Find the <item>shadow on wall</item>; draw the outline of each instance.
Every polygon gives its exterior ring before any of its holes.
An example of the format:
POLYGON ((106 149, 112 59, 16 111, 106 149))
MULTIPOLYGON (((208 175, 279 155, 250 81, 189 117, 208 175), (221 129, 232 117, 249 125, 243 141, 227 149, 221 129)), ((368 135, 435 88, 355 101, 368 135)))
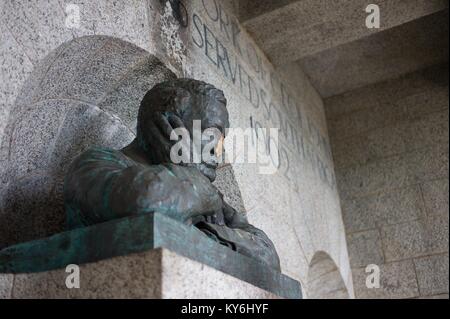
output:
POLYGON ((1 146, 0 185, 0 249, 18 243, 48 236, 64 230, 65 218, 62 195, 64 175, 73 158, 90 147, 96 145, 118 149, 123 147, 134 139, 137 115, 140 102, 148 90, 158 83, 176 77, 158 59, 144 50, 130 43, 114 38, 102 36, 89 36, 76 39, 61 45, 38 64, 26 82, 11 113, 1 146))
POLYGON ((314 256, 310 264, 308 272, 308 281, 307 285, 308 289, 307 293, 309 299, 349 299, 350 297, 344 282, 337 266, 330 256, 324 252, 317 252, 314 256))

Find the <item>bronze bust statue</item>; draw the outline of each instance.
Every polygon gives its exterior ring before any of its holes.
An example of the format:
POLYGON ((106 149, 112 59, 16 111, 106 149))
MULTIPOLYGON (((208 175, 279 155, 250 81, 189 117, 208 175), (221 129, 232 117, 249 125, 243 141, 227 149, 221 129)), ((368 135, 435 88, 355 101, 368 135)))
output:
MULTIPOLYGON (((161 213, 182 223, 198 228, 207 236, 237 252, 265 263, 280 272, 280 263, 274 245, 264 232, 250 225, 244 214, 238 212, 224 201, 223 196, 212 183, 215 179, 218 160, 204 161, 197 164, 174 164, 169 157, 174 143, 170 138, 173 129, 184 128, 192 135, 194 120, 201 121, 201 129, 216 128, 222 133, 222 138, 215 145, 216 153, 220 153, 225 132, 229 125, 226 101, 223 92, 206 83, 190 79, 177 79, 159 84, 149 91, 141 103, 138 119, 137 138, 128 146, 121 150, 93 148, 80 155, 72 164, 66 178, 64 191, 68 228, 72 230, 132 216, 156 213, 161 213)), ((218 158, 221 154, 214 154, 213 159, 218 158)))

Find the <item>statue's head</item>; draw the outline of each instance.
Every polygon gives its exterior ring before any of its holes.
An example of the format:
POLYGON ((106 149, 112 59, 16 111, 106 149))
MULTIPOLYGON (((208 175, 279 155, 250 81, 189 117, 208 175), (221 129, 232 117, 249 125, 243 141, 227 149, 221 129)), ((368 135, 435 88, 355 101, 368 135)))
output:
MULTIPOLYGON (((173 143, 168 143, 166 129, 158 117, 163 116, 171 128, 179 127, 175 120, 180 120, 189 133, 193 139, 194 121, 200 121, 202 131, 209 129, 215 129, 222 135, 214 141, 215 145, 214 149, 216 153, 221 152, 225 131, 229 126, 229 116, 226 107, 227 101, 222 91, 207 83, 190 79, 176 79, 158 84, 147 93, 142 102, 139 110, 137 136, 139 146, 147 153, 154 164, 171 163, 170 153, 173 143)), ((190 165, 196 167, 212 181, 214 181, 218 164, 217 159, 223 154, 216 154, 208 160, 202 159, 201 163, 190 165)), ((212 142, 202 140, 202 149, 205 144, 212 142)))

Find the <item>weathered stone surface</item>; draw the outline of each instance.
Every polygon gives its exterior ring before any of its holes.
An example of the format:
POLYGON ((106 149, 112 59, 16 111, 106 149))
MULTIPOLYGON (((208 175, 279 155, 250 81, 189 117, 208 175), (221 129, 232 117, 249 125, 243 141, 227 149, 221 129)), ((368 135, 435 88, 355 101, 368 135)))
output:
POLYGON ((112 90, 104 93, 102 100, 97 104, 103 109, 108 110, 118 115, 127 127, 131 128, 134 133, 137 123, 137 116, 140 104, 146 93, 157 83, 163 82, 169 79, 172 79, 176 76, 171 72, 154 56, 147 56, 131 68, 124 77, 119 79, 112 90))
MULTIPOLYGON (((267 10, 263 8, 253 9, 260 6, 259 3, 247 1, 239 7, 243 9, 249 9, 253 18, 245 20, 244 24, 260 46, 268 55, 275 64, 281 64, 287 61, 295 61, 303 57, 372 35, 378 31, 384 31, 416 19, 448 8, 448 3, 441 0, 428 1, 423 0, 412 2, 397 1, 379 2, 380 10, 382 14, 382 23, 380 29, 368 29, 364 23, 367 16, 365 9, 370 2, 357 0, 331 2, 324 0, 290 1, 282 1, 281 4, 269 5, 266 13, 258 15, 257 14, 267 10)), ((242 13, 245 18, 249 14, 242 13)))
POLYGON ((427 148, 387 158, 380 161, 370 162, 364 165, 350 167, 337 171, 336 177, 341 193, 341 197, 349 197, 354 196, 360 197, 366 194, 383 190, 383 189, 407 187, 428 180, 439 179, 448 176, 448 146, 437 145, 427 147, 427 148))
POLYGON ((311 282, 308 288, 312 292, 309 297, 312 299, 348 299, 348 293, 345 288, 342 284, 342 278, 340 278, 339 274, 336 274, 337 270, 324 274, 321 278, 321 280, 311 282), (338 289, 334 288, 338 286, 338 289), (330 288, 333 287, 333 289, 330 288))
POLYGON ((13 279, 14 281, 13 275, 7 274, 0 274, 0 299, 8 299, 12 296, 11 295, 13 284, 13 279))
POLYGON ((375 264, 379 265, 384 263, 384 260, 381 241, 380 234, 378 230, 374 230, 370 231, 360 232, 353 234, 347 235, 347 240, 350 262, 352 268, 365 267, 371 264, 375 264))
MULTIPOLYGON (((412 95, 409 95, 395 102, 407 108, 409 113, 411 117, 419 117, 425 114, 444 110, 448 110, 449 106, 449 97, 448 84, 444 84, 446 80, 434 79, 429 80, 440 81, 444 82, 442 86, 437 86, 420 92, 412 95)), ((448 68, 448 65, 442 65, 441 68, 448 68)))
POLYGON ((364 108, 343 116, 339 116, 335 118, 330 118, 330 133, 337 138, 344 138, 359 135, 377 129, 385 128, 391 125, 395 125, 408 118, 408 112, 402 106, 398 106, 389 102, 385 104, 378 104, 371 108, 364 108))
MULTIPOLYGON (((324 98, 350 91, 361 87, 395 78, 405 74, 447 61, 448 52, 448 9, 398 26, 383 32, 375 33, 371 30, 369 36, 313 54, 302 58, 298 62, 310 77, 313 84, 324 98)), ((357 27, 365 27, 364 5, 359 2, 361 16, 357 27)), ((387 11, 381 11, 382 26, 386 26, 387 11)), ((402 5, 391 0, 392 6, 389 10, 397 10, 402 5)), ((310 50, 303 42, 302 50, 310 50)), ((404 12, 412 12, 411 8, 404 12)), ((416 1, 415 6, 420 4, 416 1)))
POLYGON ((382 228, 381 232, 386 261, 393 261, 416 257, 424 256, 437 253, 443 253, 448 250, 449 230, 448 215, 446 219, 440 218, 431 218, 382 228))
POLYGON ((419 285, 419 289, 422 296, 428 296, 444 294, 448 295, 449 289, 449 257, 448 253, 443 255, 440 255, 415 259, 414 262, 418 280, 419 285))
POLYGON ((424 115, 419 118, 411 118, 406 114, 398 118, 397 123, 386 127, 377 128, 365 133, 347 137, 342 139, 338 138, 333 144, 333 149, 336 153, 337 166, 342 167, 360 164, 365 164, 370 161, 374 161, 400 154, 419 150, 434 144, 448 144, 448 110, 447 110, 424 115))
POLYGON ((153 249, 164 248, 171 250, 247 282, 272 292, 282 297, 296 299, 301 297, 301 290, 298 282, 280 273, 266 264, 238 253, 212 240, 198 229, 192 226, 187 226, 164 215, 155 213, 151 214, 127 218, 65 232, 45 239, 12 246, 0 251, 0 272, 5 273, 37 273, 58 269, 70 264, 76 264, 80 265, 110 258, 148 251, 153 249), (103 242, 106 237, 110 239, 107 243, 103 242))
POLYGON ((381 105, 392 105, 390 103, 407 109, 410 118, 412 118, 438 111, 448 109, 448 85, 449 81, 448 74, 441 71, 449 68, 447 63, 441 63, 416 72, 406 74, 394 79, 374 84, 346 92, 342 94, 324 99, 326 110, 327 118, 331 119, 346 116, 353 112, 364 109, 372 109, 376 106, 381 105))
POLYGON ((29 299, 47 299, 84 298, 88 299, 97 298, 111 298, 115 299, 130 298, 159 298, 161 289, 161 257, 162 251, 153 251, 151 252, 121 257, 80 266, 80 289, 68 289, 65 284, 68 273, 65 272, 65 268, 48 272, 33 274, 23 274, 15 275, 15 281, 12 293, 12 298, 29 299))
MULTIPOLYGON (((6 26, 3 21, 3 19, 0 19, 0 55, 2 58, 0 64, 0 147, 2 147, 2 140, 9 116, 10 111, 18 94, 21 87, 25 81, 29 72, 31 72, 33 67, 29 57, 22 47, 18 45, 13 35, 6 26)), ((1 150, 0 156, 0 163, 4 160, 3 150, 1 150)))
POLYGON ((421 196, 421 189, 417 186, 405 188, 383 191, 383 192, 366 196, 367 197, 344 199, 342 202, 344 222, 346 226, 346 230, 348 234, 355 232, 381 227, 387 225, 392 225, 417 220, 426 216, 423 202, 421 196))
POLYGON ((63 10, 58 1, 45 1, 31 0, 26 3, 19 1, 9 1, 5 4, 1 13, 4 19, 5 25, 10 29, 14 36, 27 53, 33 63, 35 63, 44 57, 50 51, 55 48, 61 43, 72 39, 73 35, 70 29, 65 26, 65 19, 63 10))
MULTIPOLYGON (((366 260, 367 256, 375 254, 373 249, 357 249, 366 246, 363 240, 358 241, 361 231, 380 229, 384 260, 380 265, 383 273, 396 265, 410 269, 415 258, 429 261, 421 263, 422 285, 439 287, 437 278, 441 278, 442 282, 448 282, 448 277, 437 271, 443 267, 426 259, 431 255, 448 253, 448 65, 441 64, 395 79, 358 89, 326 100, 327 114, 330 121, 333 154, 337 164, 337 180, 341 197, 344 221, 352 260, 366 260)), ((397 282, 392 278, 388 286, 378 291, 366 289, 363 269, 353 269, 357 297, 392 298, 418 298, 418 286, 413 284, 413 271, 410 276, 400 274, 397 282)), ((446 293, 431 293, 440 296, 446 293)), ((359 267, 366 266, 360 262, 359 267)))
POLYGON ((269 299, 279 297, 211 268, 166 250, 161 249, 144 253, 115 258, 95 263, 80 266, 80 289, 68 289, 65 284, 67 274, 64 269, 55 270, 50 272, 35 274, 24 274, 16 275, 12 298, 41 298, 60 299, 72 298, 95 299, 138 299, 175 299, 254 298, 269 299))
POLYGON ((246 209, 245 209, 241 194, 239 190, 239 186, 236 181, 233 170, 230 164, 226 166, 218 169, 215 184, 218 189, 224 196, 225 201, 239 212, 246 213, 246 209))
POLYGON ((155 53, 154 44, 147 39, 154 24, 154 1, 147 1, 133 0, 125 2, 118 1, 114 2, 106 0, 101 0, 94 2, 79 0, 57 0, 62 8, 66 11, 66 5, 78 5, 80 9, 80 27, 76 27, 71 30, 75 36, 92 35, 107 35, 125 40, 138 46, 149 52, 155 53))
POLYGON ((135 46, 129 46, 120 41, 109 41, 93 55, 91 59, 87 61, 86 65, 75 75, 72 85, 66 85, 63 90, 62 94, 68 97, 95 104, 99 103, 105 94, 114 89, 120 79, 124 77, 134 64, 138 63, 147 56, 147 52, 135 46))
POLYGON ((307 289, 308 293, 307 297, 310 299, 345 299, 349 298, 349 294, 338 268, 330 256, 323 252, 318 252, 313 257, 308 270, 308 276, 307 289))
POLYGON ((163 251, 162 266, 162 298, 193 299, 277 299, 281 298, 275 294, 268 292, 218 271, 210 267, 201 264, 178 256, 168 251, 163 251), (192 274, 198 279, 191 278, 192 274))
POLYGON ((100 37, 87 37, 77 38, 72 41, 64 43, 46 56, 33 71, 16 104, 26 104, 31 102, 35 103, 42 100, 55 99, 64 99, 68 97, 67 88, 75 84, 84 73, 89 73, 85 66, 94 59, 100 49, 113 40, 111 38, 99 36, 100 37))
POLYGON ((424 116, 415 121, 410 122, 407 129, 404 129, 402 135, 407 146, 407 150, 411 151, 427 147, 429 145, 437 144, 448 145, 449 143, 449 111, 447 110, 435 112, 424 116))
POLYGON ((380 289, 369 289, 366 285, 366 279, 369 274, 365 272, 365 268, 353 269, 354 279, 355 294, 357 298, 368 299, 376 299, 380 298, 395 299, 413 298, 419 296, 419 291, 413 263, 411 260, 404 261, 380 265, 380 289))
POLYGON ((441 179, 439 180, 425 182, 421 187, 423 194, 426 208, 429 215, 438 217, 441 216, 446 216, 449 212, 449 179, 441 179))
POLYGON ((52 172, 57 176, 64 176, 73 159, 92 146, 101 146, 114 149, 120 149, 124 147, 135 138, 134 133, 116 116, 103 110, 96 106, 88 104, 75 102, 71 102, 70 109, 65 116, 65 120, 61 128, 57 139, 54 143, 54 148, 50 154, 51 158, 50 165, 52 172))
POLYGON ((36 169, 42 169, 46 168, 49 162, 49 156, 53 150, 54 144, 58 136, 60 129, 64 122, 66 113, 71 103, 66 101, 48 101, 23 107, 17 107, 10 120, 13 121, 13 130, 10 137, 7 164, 7 178, 11 181, 25 176, 36 169), (36 123, 31 126, 30 123, 36 123))

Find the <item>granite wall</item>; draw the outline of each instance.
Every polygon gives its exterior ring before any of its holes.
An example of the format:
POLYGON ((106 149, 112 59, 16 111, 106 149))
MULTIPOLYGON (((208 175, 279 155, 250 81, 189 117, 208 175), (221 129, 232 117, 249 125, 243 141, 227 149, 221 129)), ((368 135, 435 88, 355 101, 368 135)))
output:
MULTIPOLYGON (((185 25, 175 21, 170 5, 161 0, 133 0, 129 1, 43 0, 20 1, 10 0, 0 2, 0 69, 0 115, 2 198, 0 221, 5 231, 17 229, 20 235, 7 240, 0 232, 0 244, 10 244, 48 235, 63 229, 61 204, 50 196, 45 202, 56 205, 54 219, 39 218, 30 223, 27 205, 10 207, 6 204, 12 200, 23 204, 22 198, 39 199, 41 186, 46 184, 48 174, 54 179, 51 159, 56 150, 54 142, 44 146, 40 134, 33 134, 34 120, 40 125, 36 132, 46 132, 39 117, 39 101, 27 99, 28 92, 41 92, 44 86, 45 107, 53 109, 43 121, 54 128, 53 118, 63 123, 44 137, 57 141, 72 117, 66 118, 62 110, 87 103, 86 108, 114 115, 109 120, 117 120, 132 137, 135 128, 134 115, 138 107, 125 98, 130 90, 151 74, 151 65, 144 63, 152 54, 169 67, 174 74, 207 81, 224 90, 227 97, 232 127, 252 130, 249 139, 255 144, 257 140, 270 141, 269 136, 257 135, 256 128, 279 128, 279 170, 273 175, 262 175, 255 164, 235 164, 224 166, 219 173, 219 185, 228 199, 248 215, 250 221, 268 233, 280 254, 283 272, 303 283, 305 296, 326 297, 353 297, 352 278, 324 111, 322 101, 297 64, 276 70, 234 17, 234 1, 203 0, 185 1, 181 12, 185 25), (5 172, 18 165, 18 158, 11 156, 13 147, 25 160, 34 160, 47 171, 43 175, 32 165, 12 176, 5 172), (14 137, 11 131, 23 132, 15 125, 18 119, 32 138, 26 143, 14 137), (80 9, 80 23, 67 22, 74 4, 80 9), (110 113, 108 96, 114 96, 115 111, 110 113), (76 42, 91 43, 91 48, 77 49, 76 42), (36 185, 26 181, 29 176, 37 176, 36 185), (51 162, 48 167, 38 161, 42 158, 51 162), (89 70, 83 78, 82 67, 89 70)), ((143 84, 129 95, 137 99, 152 81, 143 84)), ((46 193, 61 191, 56 184, 46 188, 46 193)), ((82 133, 90 135, 90 126, 84 126, 82 133)), ((122 143, 108 135, 113 142, 122 143)))
POLYGON ((448 251, 449 229, 449 196, 448 162, 449 126, 448 65, 439 65, 393 80, 366 87, 324 100, 327 114, 346 231, 351 265, 354 277, 355 293, 357 298, 448 298, 449 284, 449 260, 448 251), (370 264, 379 265, 381 272, 381 289, 367 289, 365 267, 370 264))

